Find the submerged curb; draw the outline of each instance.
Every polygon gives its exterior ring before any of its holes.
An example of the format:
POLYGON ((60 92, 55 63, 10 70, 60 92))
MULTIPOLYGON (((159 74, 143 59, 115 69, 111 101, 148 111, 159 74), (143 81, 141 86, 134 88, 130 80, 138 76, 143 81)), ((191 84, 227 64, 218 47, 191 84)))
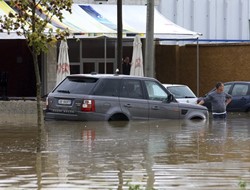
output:
MULTIPOLYGON (((0 101, 0 113, 3 114, 36 114, 37 112, 37 108, 36 101, 24 100, 18 100, 16 101, 12 100, 10 101, 0 101)), ((42 102, 42 107, 45 107, 45 102, 42 102)))
MULTIPOLYGON (((36 101, 26 100, 13 100, 9 101, 0 101, 0 124, 12 124, 19 125, 23 123, 26 124, 36 124, 37 120, 37 108, 36 101)), ((45 106, 45 102, 42 102, 42 108, 46 107, 45 106)))

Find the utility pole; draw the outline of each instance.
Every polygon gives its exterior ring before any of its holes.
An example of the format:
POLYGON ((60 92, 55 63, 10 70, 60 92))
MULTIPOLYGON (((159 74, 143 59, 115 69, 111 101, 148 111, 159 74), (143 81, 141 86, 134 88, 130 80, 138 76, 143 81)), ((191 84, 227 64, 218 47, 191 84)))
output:
POLYGON ((122 22, 122 0, 117 0, 117 66, 119 70, 119 73, 122 73, 122 49, 123 51, 122 42, 123 25, 122 22))
POLYGON ((156 76, 155 75, 155 71, 154 54, 154 0, 147 0, 147 15, 146 36, 146 40, 145 59, 145 76, 152 77, 156 76))

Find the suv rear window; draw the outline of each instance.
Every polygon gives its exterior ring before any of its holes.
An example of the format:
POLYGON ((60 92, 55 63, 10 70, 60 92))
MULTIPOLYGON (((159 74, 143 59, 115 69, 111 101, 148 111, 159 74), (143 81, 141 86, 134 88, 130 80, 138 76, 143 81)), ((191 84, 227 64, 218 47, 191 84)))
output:
POLYGON ((80 77, 67 77, 53 92, 63 93, 78 94, 89 94, 90 92, 93 88, 98 80, 98 78, 80 77))

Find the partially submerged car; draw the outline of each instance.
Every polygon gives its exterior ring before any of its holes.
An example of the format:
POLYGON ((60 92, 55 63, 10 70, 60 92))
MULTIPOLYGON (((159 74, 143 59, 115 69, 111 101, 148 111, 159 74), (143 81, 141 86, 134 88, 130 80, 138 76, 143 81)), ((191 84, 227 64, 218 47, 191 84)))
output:
POLYGON ((208 119, 208 112, 206 107, 198 105, 180 103, 176 101, 174 97, 160 82, 153 78, 124 75, 88 74, 77 74, 68 76, 48 94, 46 101, 45 119, 68 120, 79 120, 83 121, 104 120, 108 121, 119 120, 132 120, 167 119, 208 119))
POLYGON ((174 95, 176 100, 181 103, 188 103, 197 104, 197 101, 198 99, 191 89, 186 85, 180 84, 163 84, 164 87, 168 89, 168 91, 169 91, 174 95))

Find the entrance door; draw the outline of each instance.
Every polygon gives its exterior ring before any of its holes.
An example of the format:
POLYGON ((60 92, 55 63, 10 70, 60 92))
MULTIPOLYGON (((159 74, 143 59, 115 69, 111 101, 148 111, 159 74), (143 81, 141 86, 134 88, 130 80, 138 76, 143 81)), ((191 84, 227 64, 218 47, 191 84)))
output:
POLYGON ((99 72, 97 73, 99 73, 106 74, 104 73, 109 74, 114 74, 114 64, 113 62, 109 62, 103 63, 105 62, 99 62, 98 64, 98 68, 99 72), (106 63, 106 67, 105 65, 106 63))
POLYGON ((80 73, 88 74, 92 72, 94 72, 102 74, 114 74, 115 70, 115 65, 113 60, 109 60, 105 63, 102 58, 101 60, 92 60, 84 61, 83 63, 82 72, 80 73))

